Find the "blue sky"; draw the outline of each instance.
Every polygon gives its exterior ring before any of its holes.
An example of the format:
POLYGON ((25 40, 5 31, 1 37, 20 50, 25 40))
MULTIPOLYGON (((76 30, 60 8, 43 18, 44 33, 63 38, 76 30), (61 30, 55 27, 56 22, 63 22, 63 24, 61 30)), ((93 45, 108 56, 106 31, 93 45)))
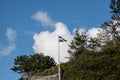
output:
MULTIPOLYGON (((45 33, 53 35, 53 33, 57 31, 58 28, 59 30, 59 24, 60 26, 64 26, 64 31, 68 30, 71 34, 76 27, 78 29, 83 28, 87 30, 88 30, 94 27, 100 27, 101 24, 105 21, 111 20, 110 19, 110 15, 111 17, 109 6, 110 0, 49 0, 51 1, 47 0, 0 0, 0 51, 0 80, 16 80, 21 76, 9 69, 14 65, 14 58, 17 56, 25 54, 27 55, 34 54, 36 51, 37 53, 36 48, 33 48, 34 44, 39 40, 33 39, 33 36, 34 38, 36 33, 37 37, 42 35, 41 31, 45 36, 45 33), (40 24, 42 23, 41 18, 38 20, 34 17, 34 18, 31 16, 36 16, 35 15, 40 12, 46 15, 48 20, 48 18, 55 23, 57 24, 52 27, 52 25, 46 25, 40 24), (47 30, 48 32, 48 33, 46 32, 47 30), (62 23, 57 23, 60 22, 62 23), (5 51, 2 50, 4 49, 5 51)), ((42 48, 43 44, 39 44, 40 48, 42 48)), ((40 40, 41 39, 43 37, 39 37, 40 40)), ((72 35, 70 34, 66 33, 68 34, 66 35, 72 35)), ((60 34, 63 35, 64 37, 64 34, 60 34)))

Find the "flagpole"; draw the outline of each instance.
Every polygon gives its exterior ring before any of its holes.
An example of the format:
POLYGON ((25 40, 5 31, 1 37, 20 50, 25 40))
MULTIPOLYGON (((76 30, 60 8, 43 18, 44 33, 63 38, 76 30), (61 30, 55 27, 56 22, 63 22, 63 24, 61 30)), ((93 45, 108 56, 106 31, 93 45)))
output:
POLYGON ((59 80, 61 80, 61 75, 60 62, 60 47, 59 36, 58 37, 58 72, 59 80))
POLYGON ((58 76, 59 79, 57 80, 61 80, 61 69, 60 66, 61 68, 60 63, 61 65, 60 60, 60 42, 67 42, 67 40, 66 40, 62 37, 58 35, 58 74, 59 78, 58 76))

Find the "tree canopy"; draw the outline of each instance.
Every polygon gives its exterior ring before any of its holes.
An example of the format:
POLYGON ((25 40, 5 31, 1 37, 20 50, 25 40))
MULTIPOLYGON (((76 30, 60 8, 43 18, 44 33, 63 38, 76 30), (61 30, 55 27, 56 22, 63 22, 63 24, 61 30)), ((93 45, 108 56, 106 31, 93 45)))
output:
POLYGON ((41 72, 52 67, 56 65, 55 61, 54 60, 54 59, 49 56, 45 56, 42 54, 35 54, 33 55, 28 56, 26 55, 17 56, 14 60, 15 67, 14 65, 13 68, 10 69, 18 73, 21 73, 25 76, 33 76, 31 75, 35 74, 36 71, 41 71, 41 72))

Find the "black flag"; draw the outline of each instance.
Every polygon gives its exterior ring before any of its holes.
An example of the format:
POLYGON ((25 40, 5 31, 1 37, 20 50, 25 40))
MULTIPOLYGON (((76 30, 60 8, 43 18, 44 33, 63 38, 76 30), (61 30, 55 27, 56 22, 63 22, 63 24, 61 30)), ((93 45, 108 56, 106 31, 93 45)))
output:
POLYGON ((66 42, 68 41, 63 38, 64 37, 59 36, 59 42, 66 42))

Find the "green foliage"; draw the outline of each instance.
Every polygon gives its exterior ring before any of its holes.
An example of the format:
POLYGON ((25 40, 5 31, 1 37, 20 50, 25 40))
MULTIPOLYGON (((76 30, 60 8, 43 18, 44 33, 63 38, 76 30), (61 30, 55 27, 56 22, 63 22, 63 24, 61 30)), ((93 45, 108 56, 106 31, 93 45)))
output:
POLYGON ((119 80, 120 74, 119 75, 120 71, 120 54, 110 54, 96 53, 91 52, 90 54, 90 52, 86 54, 79 55, 79 59, 73 60, 75 61, 69 62, 67 63, 62 65, 62 67, 64 70, 65 71, 63 76, 63 80, 119 80))
POLYGON ((88 42, 89 42, 88 48, 91 50, 95 51, 99 51, 99 47, 101 47, 101 46, 100 42, 98 38, 89 38, 88 42))
POLYGON ((26 55, 17 56, 14 60, 15 67, 14 65, 12 69, 11 67, 11 70, 15 71, 15 72, 24 74, 26 76, 31 76, 37 72, 35 71, 43 71, 52 67, 56 65, 56 64, 53 58, 49 57, 50 56, 45 56, 41 54, 35 54, 33 55, 28 56, 26 55))
POLYGON ((84 50, 86 46, 85 47, 86 43, 87 37, 86 35, 82 33, 83 34, 79 34, 79 32, 80 31, 76 30, 74 36, 74 37, 70 45, 69 44, 70 50, 69 48, 68 52, 70 55, 69 59, 71 60, 69 61, 73 61, 75 56, 77 56, 77 54, 81 54, 84 50))
POLYGON ((84 47, 86 46, 87 39, 85 36, 87 35, 84 35, 84 37, 83 39, 83 35, 80 35, 77 30, 76 34, 75 32, 75 37, 74 37, 72 42, 69 47, 70 47, 70 49, 69 53, 74 55, 74 60, 66 63, 62 64, 62 68, 64 69, 63 80, 120 80, 120 60, 120 30, 117 29, 120 29, 120 0, 111 0, 110 7, 112 11, 113 15, 112 17, 112 21, 106 22, 102 25, 103 30, 104 31, 99 34, 98 34, 100 38, 89 38, 89 43, 88 47, 84 47), (101 48, 99 52, 95 51, 98 46, 101 48), (101 42, 100 44, 98 43, 101 42), (102 47, 101 45, 102 43, 102 47))

